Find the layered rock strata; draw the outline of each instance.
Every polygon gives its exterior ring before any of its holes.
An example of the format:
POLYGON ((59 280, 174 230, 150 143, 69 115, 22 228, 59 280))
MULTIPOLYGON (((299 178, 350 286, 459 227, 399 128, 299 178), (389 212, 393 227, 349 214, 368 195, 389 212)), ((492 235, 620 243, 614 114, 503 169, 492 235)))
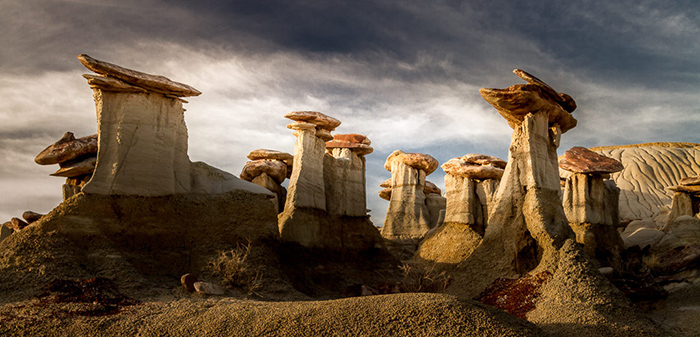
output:
POLYGON ((431 229, 431 216, 426 202, 425 187, 425 177, 434 171, 438 165, 437 160, 430 155, 417 153, 406 153, 396 149, 387 159, 384 166, 391 174, 391 190, 390 203, 381 233, 384 238, 395 241, 410 244, 415 244, 431 229))
POLYGON ((619 197, 620 191, 613 180, 608 179, 611 174, 622 170, 623 166, 619 161, 599 154, 582 147, 575 147, 567 151, 559 163, 559 167, 570 173, 565 183, 563 198, 563 205, 569 224, 576 234, 576 241, 583 244, 585 252, 590 256, 595 258, 604 265, 612 265, 620 268, 620 254, 624 249, 624 244, 617 229, 619 225, 619 197))
POLYGON ((416 254, 419 259, 441 263, 459 263, 479 245, 488 221, 489 207, 493 205, 494 197, 507 162, 495 157, 478 154, 468 154, 464 156, 453 158, 441 166, 446 173, 445 179, 446 195, 446 206, 444 220, 441 227, 430 233, 421 244, 416 254), (453 253, 445 253, 446 249, 453 253))

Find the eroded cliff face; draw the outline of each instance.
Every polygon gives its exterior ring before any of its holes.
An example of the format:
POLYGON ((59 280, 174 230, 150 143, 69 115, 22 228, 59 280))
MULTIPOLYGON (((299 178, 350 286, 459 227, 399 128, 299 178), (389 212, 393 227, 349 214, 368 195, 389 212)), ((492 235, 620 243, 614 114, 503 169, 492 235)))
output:
POLYGON ((682 178, 700 175, 700 144, 690 143, 649 143, 635 145, 599 147, 590 149, 606 156, 619 160, 625 168, 620 172, 612 174, 612 178, 620 189, 620 217, 623 222, 638 219, 655 219, 660 222, 665 222, 665 216, 669 211, 674 192, 665 188, 678 185, 682 178))

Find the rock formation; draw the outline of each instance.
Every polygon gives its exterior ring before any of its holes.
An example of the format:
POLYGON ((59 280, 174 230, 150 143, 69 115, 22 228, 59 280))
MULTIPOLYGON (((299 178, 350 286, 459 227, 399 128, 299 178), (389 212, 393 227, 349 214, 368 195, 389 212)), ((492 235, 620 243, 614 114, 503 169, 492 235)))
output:
MULTIPOLYGON (((433 183, 426 180, 423 192, 425 196, 426 205, 428 209, 429 217, 429 227, 434 228, 443 223, 447 201, 446 203, 446 198, 441 195, 442 191, 433 183)), ((391 183, 392 179, 390 178, 380 184, 384 189, 379 192, 379 197, 390 202, 392 193, 391 183)))
POLYGON ((442 169, 447 173, 445 177, 446 195, 446 206, 444 220, 441 227, 430 233, 421 244, 416 255, 419 259, 442 263, 457 263, 462 261, 473 252, 480 242, 488 222, 489 207, 493 205, 495 193, 507 162, 495 157, 478 154, 468 154, 461 157, 454 158, 443 164, 442 169))
POLYGON ((390 202, 384 224, 381 232, 383 237, 400 244, 414 247, 431 228, 431 216, 426 202, 425 187, 425 177, 434 171, 439 164, 436 159, 426 154, 414 153, 407 153, 397 150, 388 156, 384 166, 391 174, 391 193, 390 202))
POLYGON ((683 177, 680 181, 678 185, 666 188, 674 193, 671 205, 671 210, 667 220, 663 230, 665 230, 670 227, 673 222, 679 217, 684 215, 693 216, 697 216, 700 211, 700 176, 683 177))
POLYGON ((293 160, 293 156, 290 154, 273 150, 263 149, 259 149, 251 152, 247 157, 252 160, 246 163, 240 175, 241 179, 252 182, 269 190, 276 194, 278 211, 279 212, 283 211, 286 200, 287 190, 281 184, 290 174, 292 170, 293 160))
POLYGON ((98 150, 97 140, 97 134, 76 139, 72 132, 66 132, 61 139, 46 148, 36 156, 35 161, 37 164, 44 165, 59 164, 60 169, 50 175, 54 176, 67 177, 66 182, 63 186, 63 199, 65 200, 82 191, 82 187, 90 180, 96 165, 96 157, 98 150))
POLYGON ((308 248, 318 248, 345 251, 365 251, 381 244, 381 237, 367 216, 365 182, 365 155, 372 152, 371 143, 365 136, 354 134, 332 136, 330 132, 340 125, 341 121, 318 112, 308 111, 295 111, 284 116, 295 121, 287 126, 294 131, 296 138, 293 166, 284 210, 279 216, 279 226, 282 241, 295 243, 308 248))
POLYGON ((488 225, 481 243, 467 259, 462 266, 471 275, 472 284, 455 284, 456 288, 467 292, 483 290, 487 284, 499 277, 512 277, 531 272, 537 272, 556 268, 559 250, 566 240, 575 236, 568 225, 561 202, 561 194, 556 150, 562 133, 576 126, 576 120, 570 113, 575 104, 568 95, 558 93, 538 79, 520 70, 515 70, 517 75, 530 83, 523 85, 515 85, 505 89, 481 89, 480 93, 485 100, 495 107, 514 129, 507 164, 492 207, 489 211, 488 225))
POLYGON ((613 180, 609 180, 609 174, 620 171, 624 168, 619 161, 599 154, 582 147, 574 147, 567 151, 559 163, 559 167, 571 173, 566 180, 563 197, 563 205, 569 224, 575 233, 577 242, 583 244, 585 252, 605 265, 613 265, 620 268, 620 254, 624 248, 624 244, 617 230, 619 223, 619 191, 613 180))
POLYGON ((620 216, 622 224, 637 220, 654 220, 659 226, 663 226, 667 221, 673 197, 675 192, 667 189, 670 186, 679 185, 682 178, 700 175, 700 144, 690 143, 648 143, 632 145, 599 147, 591 150, 621 162, 626 169, 610 175, 620 189, 620 216))

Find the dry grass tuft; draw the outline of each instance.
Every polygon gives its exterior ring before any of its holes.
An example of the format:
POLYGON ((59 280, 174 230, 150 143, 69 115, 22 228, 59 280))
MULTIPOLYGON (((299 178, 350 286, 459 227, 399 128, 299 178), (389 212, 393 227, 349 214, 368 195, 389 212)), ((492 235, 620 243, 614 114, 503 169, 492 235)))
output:
POLYGON ((403 264, 399 267, 403 273, 403 279, 400 284, 400 288, 402 292, 444 292, 452 281, 446 271, 437 271, 434 264, 430 264, 414 262, 408 262, 403 264))
POLYGON ((220 251, 217 257, 213 259, 209 262, 209 270, 216 276, 220 277, 226 286, 241 288, 245 290, 249 296, 254 295, 262 297, 258 292, 263 286, 263 266, 250 263, 249 258, 251 250, 251 242, 245 245, 240 245, 233 249, 226 251, 220 251))

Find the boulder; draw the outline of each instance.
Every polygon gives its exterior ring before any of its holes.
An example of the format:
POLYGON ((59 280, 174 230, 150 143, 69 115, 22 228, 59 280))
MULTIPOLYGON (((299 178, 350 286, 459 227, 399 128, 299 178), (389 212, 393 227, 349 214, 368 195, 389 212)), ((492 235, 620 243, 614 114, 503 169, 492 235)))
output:
POLYGON ((316 111, 294 111, 283 116, 297 122, 304 122, 312 124, 326 130, 332 131, 340 125, 341 121, 316 111))
POLYGON ((73 160, 64 162, 60 164, 60 169, 55 172, 50 175, 55 176, 71 178, 86 175, 92 174, 96 168, 97 159, 94 155, 86 158, 80 158, 73 160))
POLYGON ((425 175, 429 175, 437 169, 439 163, 436 159, 431 156, 426 154, 416 153, 405 153, 401 150, 397 150, 390 154, 385 163, 384 168, 388 171, 392 171, 392 162, 396 161, 400 161, 404 164, 408 166, 425 172, 425 175))
POLYGON ((283 162, 289 166, 293 166, 293 157, 291 154, 279 151, 266 149, 259 149, 252 151, 248 154, 247 158, 251 160, 258 160, 263 159, 278 160, 283 162))
POLYGON ((25 211, 22 215, 22 216, 27 223, 30 224, 37 221, 42 217, 45 215, 36 212, 30 211, 25 211))
POLYGON ((216 284, 209 282, 198 281, 193 283, 194 290, 198 293, 206 295, 224 295, 225 291, 222 287, 216 284))
POLYGON ((123 81, 134 86, 140 87, 149 91, 176 96, 177 97, 197 96, 202 93, 188 85, 181 83, 172 81, 164 76, 152 75, 126 68, 106 62, 94 59, 84 53, 77 57, 85 67, 99 74, 115 78, 123 81))
POLYGON ((607 157, 582 147, 574 147, 565 152, 564 158, 559 161, 559 167, 565 170, 576 173, 593 174, 601 174, 612 173, 620 171, 624 168, 622 163, 612 158, 607 157))
POLYGON ((93 135, 76 139, 72 132, 66 132, 62 138, 39 153, 35 158, 35 163, 42 165, 47 165, 63 163, 80 157, 92 154, 96 155, 98 150, 97 135, 93 135))
POLYGON ((661 240, 652 247, 652 252, 664 252, 689 245, 700 244, 700 219, 692 216, 685 215, 677 217, 671 224, 664 227, 667 233, 661 240))
POLYGON ((649 228, 640 228, 627 235, 622 236, 625 248, 633 247, 634 246, 638 246, 643 249, 644 247, 653 245, 660 241, 666 234, 662 231, 657 229, 649 228))
POLYGON ((285 179, 287 175, 287 165, 282 161, 267 159, 260 159, 247 162, 244 166, 240 175, 240 178, 247 181, 251 181, 258 176, 265 173, 279 184, 281 184, 285 179))
POLYGON ((19 231, 23 229, 29 225, 29 224, 19 218, 13 217, 10 221, 5 223, 4 226, 8 227, 14 231, 19 231))

